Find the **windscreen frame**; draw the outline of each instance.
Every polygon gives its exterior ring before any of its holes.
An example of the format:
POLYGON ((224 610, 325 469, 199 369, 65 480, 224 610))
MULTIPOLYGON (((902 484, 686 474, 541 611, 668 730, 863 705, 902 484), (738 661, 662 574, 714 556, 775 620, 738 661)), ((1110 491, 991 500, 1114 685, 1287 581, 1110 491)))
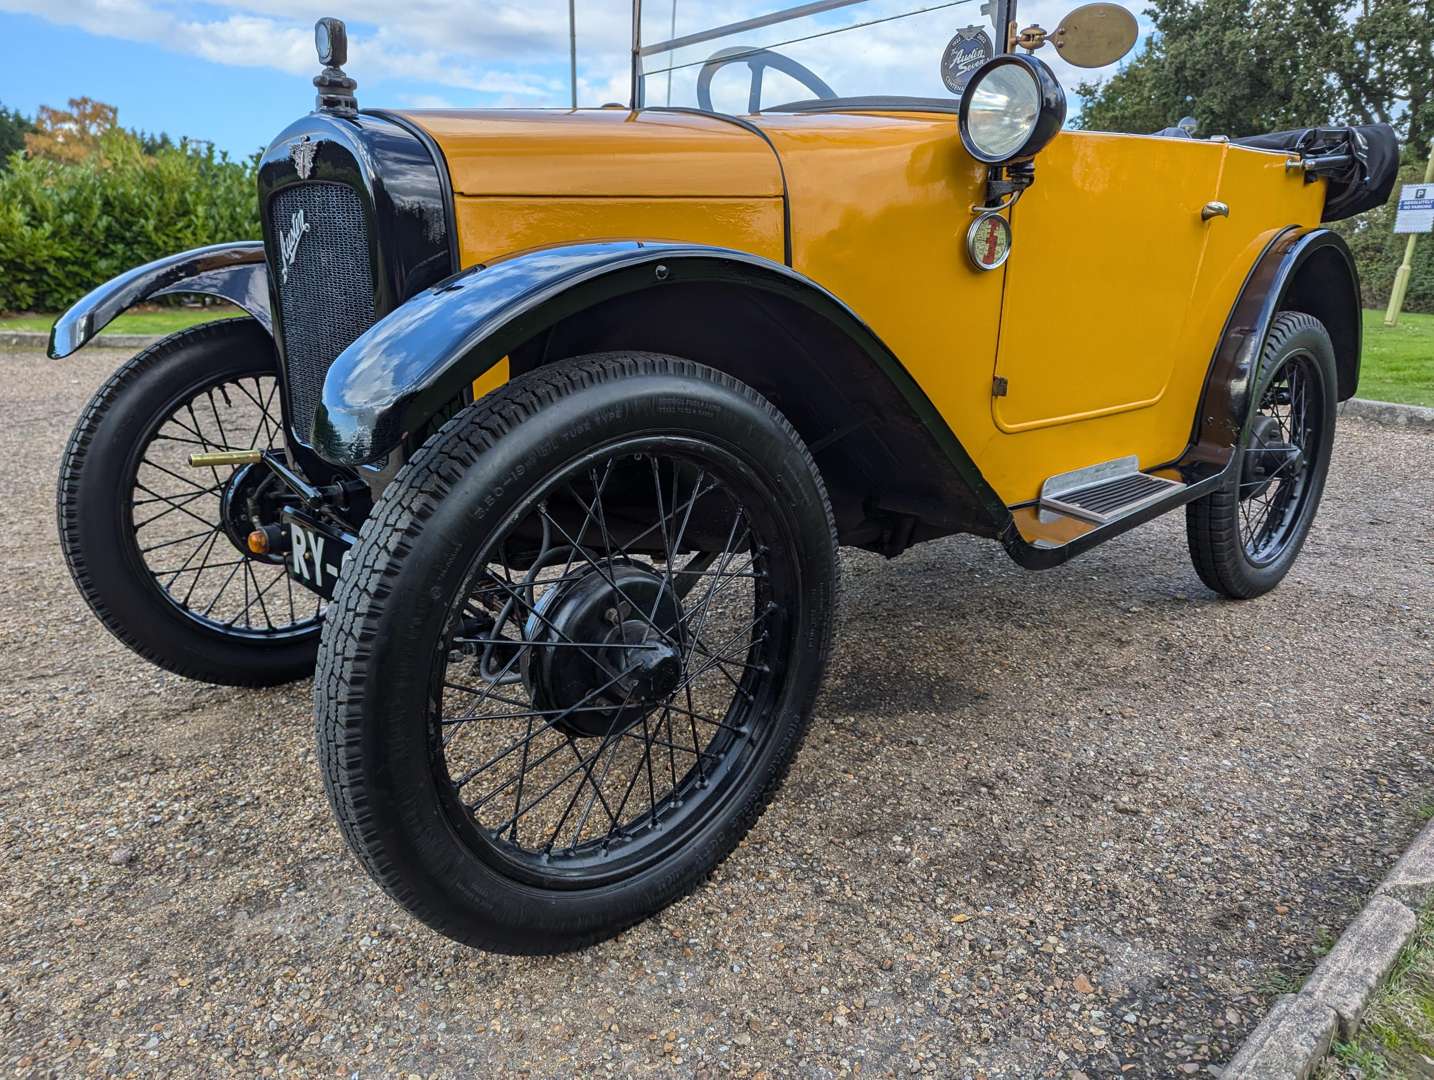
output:
MULTIPOLYGON (((812 0, 767 14, 644 45, 642 38, 642 0, 632 0, 631 67, 629 109, 634 112, 647 108, 658 108, 662 106, 646 106, 643 100, 643 57, 726 36, 746 30, 756 29, 862 3, 869 0, 812 0)), ((997 29, 995 45, 997 56, 1014 52, 1018 0, 994 0, 994 25, 1005 28, 1004 34, 997 29)))

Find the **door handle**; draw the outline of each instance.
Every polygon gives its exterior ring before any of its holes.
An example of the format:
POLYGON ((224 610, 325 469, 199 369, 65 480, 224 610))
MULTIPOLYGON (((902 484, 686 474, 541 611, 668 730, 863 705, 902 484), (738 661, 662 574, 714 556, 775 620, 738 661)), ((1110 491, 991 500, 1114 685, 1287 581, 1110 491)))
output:
POLYGON ((1216 217, 1229 217, 1230 213, 1230 208, 1228 204, 1218 201, 1210 201, 1205 204, 1201 210, 1200 214, 1202 222, 1207 222, 1216 217))

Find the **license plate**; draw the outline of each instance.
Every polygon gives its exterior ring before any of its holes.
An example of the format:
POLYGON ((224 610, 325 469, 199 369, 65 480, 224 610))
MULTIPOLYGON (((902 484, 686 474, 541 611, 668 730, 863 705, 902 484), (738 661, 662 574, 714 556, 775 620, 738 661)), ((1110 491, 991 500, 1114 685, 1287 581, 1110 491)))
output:
POLYGON ((356 539, 353 535, 309 517, 297 511, 289 510, 283 514, 289 542, 287 569, 290 576, 303 585, 326 599, 332 599, 346 556, 356 539))

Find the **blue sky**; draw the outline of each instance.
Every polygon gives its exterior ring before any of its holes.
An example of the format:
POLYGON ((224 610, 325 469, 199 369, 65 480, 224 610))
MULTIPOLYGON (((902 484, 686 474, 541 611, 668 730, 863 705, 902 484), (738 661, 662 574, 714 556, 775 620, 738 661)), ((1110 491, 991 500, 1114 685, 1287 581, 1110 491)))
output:
MULTIPOLYGON (((41 104, 62 106, 69 97, 88 96, 116 105, 123 126, 211 140, 234 155, 251 153, 313 104, 312 77, 319 69, 312 45, 312 21, 324 14, 340 15, 350 23, 350 73, 358 80, 360 105, 392 107, 455 106, 562 106, 568 102, 566 0, 343 0, 210 0, 0 0, 0 102, 30 114, 41 104)), ((919 71, 924 85, 934 74, 942 45, 907 20, 826 38, 810 62, 839 92, 918 92, 904 81, 919 71)), ((587 106, 626 98, 629 9, 626 0, 577 0, 579 40, 579 102, 587 106)), ((682 0, 674 15, 678 33, 781 7, 786 0, 682 0)), ((1069 4, 1034 0, 1022 6, 1022 22, 1037 21, 1052 29, 1069 4)), ((839 17, 853 22, 861 11, 927 7, 940 0, 873 0, 839 17)), ((942 19, 953 27, 980 21, 978 2, 973 1, 920 20, 942 19)), ((796 37, 802 28, 789 25, 765 31, 796 37)), ((650 41, 668 26, 648 24, 644 37, 650 41)), ((1075 81, 1068 69, 1061 73, 1068 88, 1075 81)), ((732 77, 746 78, 734 65, 732 77)))
POLYGON ((245 154, 261 147, 282 126, 281 119, 301 111, 312 92, 302 77, 278 72, 216 65, 151 44, 116 41, 48 23, 30 15, 0 14, 0 37, 6 54, 0 76, 0 102, 31 115, 40 104, 63 106, 69 97, 88 96, 117 105, 121 122, 127 127, 207 138, 232 154, 245 154), (233 108, 231 103, 244 101, 243 109, 233 108))
MULTIPOLYGON (((360 104, 391 107, 512 105, 556 106, 567 103, 567 0, 447 3, 397 0, 182 2, 178 0, 0 0, 0 102, 31 114, 39 104, 62 105, 69 97, 88 96, 117 105, 123 126, 208 139, 234 154, 257 150, 290 121, 313 106, 312 76, 319 70, 312 43, 312 22, 321 15, 336 14, 348 19, 351 42, 349 73, 358 79, 360 104)), ((612 37, 614 0, 579 0, 592 25, 583 27, 589 48, 580 62, 580 91, 587 103, 600 104, 623 65, 620 40, 612 37)))

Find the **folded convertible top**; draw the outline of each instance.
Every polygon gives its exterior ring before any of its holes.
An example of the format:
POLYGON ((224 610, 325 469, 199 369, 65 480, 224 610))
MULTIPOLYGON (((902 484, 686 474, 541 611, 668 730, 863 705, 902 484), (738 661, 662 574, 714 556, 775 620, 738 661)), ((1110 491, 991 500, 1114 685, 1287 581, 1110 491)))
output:
POLYGON ((1328 183, 1323 221, 1341 220, 1384 204, 1391 194, 1399 169, 1399 147, 1395 131, 1387 123, 1362 126, 1307 128, 1235 139, 1235 143, 1256 148, 1298 153, 1304 160, 1308 173, 1327 177, 1328 183))

